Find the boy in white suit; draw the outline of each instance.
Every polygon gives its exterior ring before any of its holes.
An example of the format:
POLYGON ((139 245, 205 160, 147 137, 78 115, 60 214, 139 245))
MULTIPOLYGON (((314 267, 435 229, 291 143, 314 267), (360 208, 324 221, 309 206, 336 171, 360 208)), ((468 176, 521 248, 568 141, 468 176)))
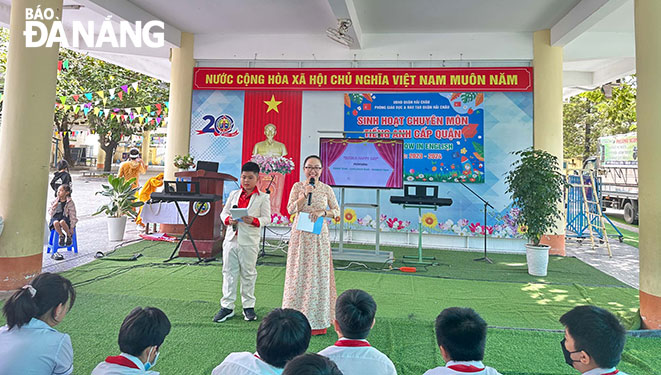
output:
POLYGON ((242 166, 240 178, 241 182, 241 188, 230 193, 221 215, 221 219, 227 227, 223 245, 223 278, 221 308, 213 318, 213 322, 222 322, 234 316, 237 284, 240 276, 241 286, 241 298, 244 318, 248 321, 253 321, 257 319, 254 309, 255 303, 254 289, 257 276, 256 267, 260 237, 260 227, 269 224, 271 220, 270 200, 268 194, 260 193, 257 187, 259 179, 260 168, 255 162, 247 162, 242 166), (248 215, 234 221, 230 212, 230 208, 248 208, 248 215))

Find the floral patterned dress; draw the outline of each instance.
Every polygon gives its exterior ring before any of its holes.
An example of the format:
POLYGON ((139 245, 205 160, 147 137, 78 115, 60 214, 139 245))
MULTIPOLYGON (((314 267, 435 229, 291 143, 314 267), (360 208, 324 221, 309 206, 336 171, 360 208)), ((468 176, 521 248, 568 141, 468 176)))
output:
MULTIPOLYGON (((320 235, 295 229, 299 218, 297 214, 293 223, 287 257, 286 274, 282 307, 295 309, 302 312, 308 319, 312 329, 323 329, 329 327, 335 312, 336 289, 334 276, 328 225, 325 219, 320 235)), ((292 187, 287 208, 291 216, 300 212, 308 212, 326 210, 328 216, 339 217, 339 207, 331 186, 318 181, 312 196, 311 206, 306 203, 299 211, 296 201, 305 187, 305 182, 297 182, 292 187)))

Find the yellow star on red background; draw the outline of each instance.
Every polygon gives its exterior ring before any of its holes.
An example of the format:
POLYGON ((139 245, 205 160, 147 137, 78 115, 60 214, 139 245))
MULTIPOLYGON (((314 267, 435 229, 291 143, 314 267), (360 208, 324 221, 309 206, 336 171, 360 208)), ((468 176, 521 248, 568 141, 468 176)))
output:
POLYGON ((274 95, 272 95, 270 100, 268 101, 264 101, 265 105, 266 103, 268 107, 266 111, 267 113, 272 110, 274 110, 279 113, 278 106, 278 105, 282 103, 282 101, 279 101, 275 100, 274 95))

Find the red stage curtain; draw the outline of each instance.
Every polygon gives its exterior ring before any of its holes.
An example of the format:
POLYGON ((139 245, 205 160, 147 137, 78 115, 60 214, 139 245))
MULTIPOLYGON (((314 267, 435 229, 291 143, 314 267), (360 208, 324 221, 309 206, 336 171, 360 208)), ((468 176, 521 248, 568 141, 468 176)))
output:
POLYGON ((397 187, 402 183, 403 175, 403 160, 401 159, 403 143, 387 142, 375 144, 378 154, 394 169, 387 182, 386 187, 397 187))
POLYGON ((324 162, 323 165, 323 172, 320 178, 321 181, 329 185, 335 185, 335 181, 329 168, 343 153, 347 146, 347 142, 328 142, 322 150, 320 157, 324 162))
POLYGON ((264 125, 271 123, 276 126, 277 133, 274 139, 286 145, 287 153, 286 157, 291 158, 295 164, 294 172, 286 175, 280 213, 282 215, 288 215, 286 208, 291 188, 299 179, 300 161, 302 95, 302 91, 284 91, 266 90, 264 91, 246 91, 244 103, 244 125, 243 129, 242 162, 245 163, 251 159, 253 149, 256 143, 265 140, 264 125), (269 106, 264 102, 271 101, 272 96, 275 101, 282 101, 277 106, 277 112, 274 108, 267 112, 269 106))

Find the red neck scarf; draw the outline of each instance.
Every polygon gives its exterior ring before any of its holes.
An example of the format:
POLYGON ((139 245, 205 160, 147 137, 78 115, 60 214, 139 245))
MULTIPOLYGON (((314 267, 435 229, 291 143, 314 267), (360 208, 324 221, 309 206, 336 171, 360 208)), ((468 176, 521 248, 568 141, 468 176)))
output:
POLYGON ((105 361, 107 363, 119 365, 125 367, 133 368, 135 369, 139 369, 139 368, 133 361, 123 356, 120 355, 116 356, 108 356, 105 361))
POLYGON ((474 373, 479 372, 484 370, 486 368, 479 368, 475 366, 471 365, 455 364, 457 365, 453 365, 447 366, 447 367, 455 371, 467 373, 474 373))
POLYGON ((343 339, 345 340, 340 340, 336 341, 334 345, 336 346, 343 347, 367 347, 371 346, 368 341, 361 340, 343 339))

